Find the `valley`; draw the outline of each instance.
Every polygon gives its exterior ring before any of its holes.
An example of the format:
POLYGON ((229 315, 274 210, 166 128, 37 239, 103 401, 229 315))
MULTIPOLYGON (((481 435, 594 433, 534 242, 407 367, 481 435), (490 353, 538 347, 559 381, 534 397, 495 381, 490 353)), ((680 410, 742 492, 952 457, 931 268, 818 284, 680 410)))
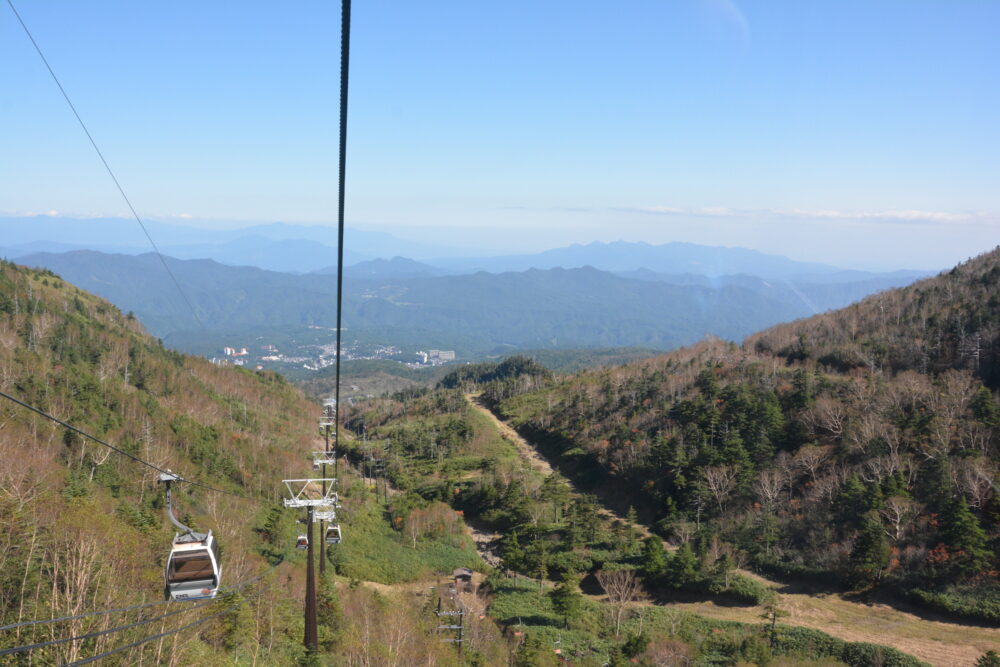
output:
MULTIPOLYGON (((916 610, 899 600, 893 600, 891 605, 880 601, 861 602, 849 601, 839 594, 803 582, 781 583, 744 571, 777 593, 779 607, 788 614, 780 621, 784 624, 816 629, 850 642, 869 642, 891 646, 933 665, 941 667, 961 667, 973 664, 978 657, 989 650, 1000 651, 1000 628, 980 627, 950 622, 916 610)), ((753 624, 760 622, 761 610, 722 604, 711 601, 687 601, 679 599, 668 602, 669 608, 715 619, 753 624)), ((504 439, 516 444, 519 454, 532 468, 545 475, 553 474, 552 467, 533 445, 477 401, 475 396, 466 395, 471 405, 488 418, 504 439)), ((601 512, 607 520, 626 521, 624 517, 604 506, 601 512)), ((653 535, 648 526, 633 522, 632 527, 645 538, 653 535)))
POLYGON ((244 3, 6 2, 0 12, 0 59, 5 65, 0 172, 0 667, 1000 667, 1000 147, 999 3, 774 3, 740 0, 616 3, 244 3))
MULTIPOLYGON (((415 594, 458 566, 477 570, 481 593, 461 603, 481 611, 474 648, 489 663, 545 664, 545 646, 561 646, 584 665, 631 652, 648 660, 674 651, 706 661, 713 655, 765 663, 780 656, 829 657, 859 667, 876 658, 902 665, 963 665, 1000 646, 1000 631, 987 621, 978 626, 954 617, 957 612, 901 600, 901 564, 865 589, 846 589, 830 577, 855 577, 854 559, 846 552, 824 572, 794 572, 794 518, 776 511, 775 540, 761 542, 761 508, 740 505, 760 495, 772 461, 806 461, 805 454, 828 447, 834 417, 856 424, 818 391, 801 406, 802 387, 852 387, 830 364, 804 375, 798 338, 779 327, 751 338, 744 349, 716 340, 656 357, 557 374, 527 357, 410 371, 409 383, 344 406, 342 452, 343 543, 327 551, 323 651, 342 656, 363 656, 382 595, 400 605, 410 631, 428 624, 415 594), (628 469, 649 460, 638 437, 651 418, 661 427, 693 413, 698 395, 714 396, 718 433, 743 410, 766 417, 764 432, 751 418, 738 427, 756 435, 741 442, 783 442, 793 417, 813 432, 790 445, 795 458, 734 458, 743 466, 761 466, 753 482, 718 495, 703 477, 689 505, 674 505, 628 469), (763 363, 778 390, 774 409, 737 392, 736 381, 763 363), (597 578, 613 571, 633 572, 645 593, 621 606, 609 600, 597 578), (790 338, 795 362, 772 363, 765 351, 790 338), (781 613, 774 631, 761 624, 761 614, 781 613), (653 387, 668 394, 677 407, 665 406, 653 387), (787 560, 765 558, 780 546, 787 560), (617 423, 613 437, 601 436, 608 423, 617 423), (611 617, 621 632, 600 628, 611 617)), ((49 273, 5 265, 3 388, 42 402, 45 390, 29 378, 41 375, 57 393, 54 404, 104 435, 191 470, 259 499, 250 525, 226 517, 217 498, 190 496, 185 501, 229 543, 229 567, 245 579, 285 555, 295 532, 291 514, 273 507, 275 478, 301 475, 309 462, 293 441, 316 443, 312 422, 318 408, 274 373, 220 367, 164 349, 142 333, 137 321, 49 273), (82 381, 99 401, 85 402, 66 393, 82 381), (266 407, 279 396, 283 416, 266 407), (130 419, 116 426, 117 404, 130 419), (267 445, 271 433, 287 433, 286 439, 267 445)), ((105 526, 86 528, 87 541, 106 533, 127 535, 150 556, 159 535, 156 496, 127 475, 127 461, 103 458, 73 440, 66 458, 53 431, 42 450, 62 476, 30 486, 31 421, 14 411, 6 423, 5 498, 29 522, 9 534, 24 536, 26 529, 49 531, 34 497, 113 509, 105 526)), ((927 293, 967 294, 962 316, 970 336, 980 331, 977 376, 992 380, 995 360, 988 319, 970 318, 993 285, 979 278, 991 272, 995 257, 986 255, 974 264, 859 309, 852 344, 864 345, 869 310, 929 303, 927 293)), ((295 602, 282 602, 282 619, 265 621, 267 593, 247 611, 259 628, 253 636, 209 624, 194 643, 170 649, 185 660, 218 652, 244 656, 263 631, 283 634, 256 654, 269 664, 287 664, 295 652, 295 602)), ((951 414, 958 442, 966 432, 991 436, 993 409, 982 390, 959 383, 946 364, 965 365, 969 352, 958 340, 954 348, 939 344, 927 360, 964 400, 951 414)), ((58 599, 39 595, 28 611, 9 598, 4 619, 58 613, 58 599)), ((5 551, 19 577, 45 580, 48 556, 28 561, 16 551, 5 551)), ((398 656, 435 655, 447 665, 455 654, 414 638, 392 649, 398 656)), ((809 354, 839 360, 852 358, 835 339, 813 335, 809 354)), ((136 600, 96 578, 86 585, 114 605, 136 600)), ((154 583, 156 568, 128 556, 105 561, 110 568, 132 567, 154 583)), ((288 556, 284 578, 298 592, 303 586, 302 556, 288 556)), ((960 588, 942 595, 927 573, 926 599, 963 600, 960 588)), ((786 505, 817 501, 780 482, 786 505)), ((380 372, 381 361, 368 361, 370 368, 348 369, 343 382, 380 372)), ((888 348, 868 366, 909 357, 888 348)), ((695 478, 719 463, 677 469, 695 478)), ((915 544, 918 533, 900 532, 897 545, 915 544)), ((885 491, 852 502, 875 502, 901 490, 885 491)), ((994 496, 985 488, 976 508, 990 507, 994 496)), ((912 345, 883 327, 881 339, 912 345)), ((840 497, 853 492, 849 473, 840 484, 840 497)), ((879 472, 893 461, 876 449, 879 472)), ((807 475, 824 478, 824 458, 807 475)), ((906 374, 908 391, 922 391, 920 383, 906 374)), ((907 492, 920 499, 920 475, 907 492)), ((877 515, 886 531, 893 527, 884 511, 877 515)), ((388 627, 378 641, 395 642, 388 627)), ((740 452, 731 436, 728 457, 740 452)), ((789 326, 816 329, 816 321, 789 326)), ((896 315, 899 326, 914 315, 896 315)))

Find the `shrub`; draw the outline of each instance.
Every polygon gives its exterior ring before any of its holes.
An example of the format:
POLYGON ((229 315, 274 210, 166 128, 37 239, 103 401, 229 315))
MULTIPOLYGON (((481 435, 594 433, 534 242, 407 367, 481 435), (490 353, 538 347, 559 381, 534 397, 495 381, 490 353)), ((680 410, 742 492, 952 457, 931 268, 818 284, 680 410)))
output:
POLYGON ((914 601, 924 606, 959 618, 1000 624, 1000 585, 994 584, 971 586, 953 586, 938 592, 914 588, 909 591, 909 597, 914 601))

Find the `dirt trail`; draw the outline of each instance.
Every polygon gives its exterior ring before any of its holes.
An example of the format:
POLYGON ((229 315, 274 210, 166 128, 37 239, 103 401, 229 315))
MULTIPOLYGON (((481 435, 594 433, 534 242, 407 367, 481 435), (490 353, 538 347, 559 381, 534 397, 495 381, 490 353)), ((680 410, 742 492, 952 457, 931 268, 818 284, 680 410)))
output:
MULTIPOLYGON (((535 470, 547 476, 551 474, 554 470, 549 462, 514 429, 508 424, 499 419, 494 413, 480 403, 476 394, 467 394, 466 398, 474 408, 478 410, 493 423, 503 438, 514 444, 520 454, 529 464, 535 470)), ((613 510, 604 506, 599 506, 598 513, 605 519, 626 522, 625 518, 613 510)), ((637 523, 631 524, 637 532, 641 533, 644 538, 652 535, 647 526, 637 523)), ((579 492, 572 480, 566 479, 574 494, 579 492)))
MULTIPOLYGON (((781 622, 787 625, 795 625, 820 630, 845 641, 877 643, 894 647, 938 667, 968 667, 974 665, 978 657, 988 650, 1000 650, 1000 628, 989 628, 928 620, 883 604, 865 604, 846 600, 835 594, 812 595, 800 593, 783 593, 779 595, 781 606, 790 615, 781 622)), ((514 444, 524 459, 535 469, 547 475, 554 470, 535 448, 491 411, 479 403, 476 396, 471 394, 466 396, 472 406, 490 419, 502 436, 514 444)), ((671 603, 671 607, 712 618, 753 623, 761 623, 759 608, 719 606, 711 602, 671 603)), ((751 573, 745 573, 775 589, 781 589, 783 585, 751 573)), ((601 513, 607 518, 625 521, 618 513, 606 508, 601 513)), ((645 537, 652 534, 647 526, 636 523, 632 526, 645 537)))

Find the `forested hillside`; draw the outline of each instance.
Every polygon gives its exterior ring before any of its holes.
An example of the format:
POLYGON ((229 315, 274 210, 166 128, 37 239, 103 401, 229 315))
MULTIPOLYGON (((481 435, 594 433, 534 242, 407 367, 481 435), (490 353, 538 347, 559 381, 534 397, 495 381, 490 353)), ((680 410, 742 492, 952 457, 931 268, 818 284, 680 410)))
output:
POLYGON ((755 351, 772 354, 791 361, 810 360, 833 371, 845 372, 860 369, 892 376, 909 370, 936 377, 947 369, 970 371, 993 389, 1000 388, 1000 252, 1000 248, 964 263, 937 277, 921 281, 907 288, 881 292, 851 306, 803 321, 777 326, 750 337, 747 342, 755 351))
MULTIPOLYGON (((523 357, 501 363, 461 367, 444 379, 436 390, 420 389, 358 403, 347 411, 347 425, 366 437, 351 444, 349 454, 356 461, 381 461, 397 493, 389 497, 389 511, 401 517, 400 525, 418 546, 428 530, 445 530, 452 520, 446 507, 455 508, 473 528, 483 556, 495 568, 480 589, 483 611, 498 624, 513 648, 510 664, 522 667, 570 663, 581 665, 716 665, 739 664, 780 665, 807 664, 869 666, 875 664, 914 667, 925 664, 891 647, 838 639, 812 628, 760 625, 761 615, 781 612, 771 589, 729 567, 710 567, 697 579, 697 594, 748 609, 749 623, 706 618, 674 605, 654 581, 641 577, 648 560, 660 541, 651 537, 643 541, 631 512, 622 520, 605 511, 594 496, 576 492, 564 477, 524 455, 459 389, 477 386, 494 396, 529 387, 549 377, 548 372, 523 357)), ((498 664, 487 659, 466 654, 470 664, 498 664)), ((696 569, 696 557, 689 552, 688 568, 696 569)))
POLYGON ((175 529, 166 520, 159 473, 5 399, 0 399, 0 664, 45 666, 68 663, 124 647, 101 664, 240 665, 322 664, 330 659, 357 665, 378 658, 398 664, 454 664, 456 651, 435 639, 431 620, 407 591, 373 586, 426 579, 435 571, 479 563, 470 540, 461 531, 429 535, 413 549, 350 466, 341 466, 345 540, 340 549, 328 549, 327 575, 319 583, 320 655, 308 656, 302 647, 305 558, 294 549, 297 511, 282 508, 283 479, 309 476, 311 451, 317 448, 316 420, 320 409, 276 374, 221 367, 165 349, 132 317, 48 272, 4 263, 0 264, 0 390, 117 447, 131 455, 211 488, 180 482, 173 484, 178 518, 198 531, 211 530, 220 544, 222 587, 216 601, 163 603, 163 571, 175 529), (345 576, 374 580, 371 586, 346 585, 345 576))
MULTIPOLYGON (((295 514, 281 508, 279 479, 306 476, 318 409, 276 374, 219 367, 164 349, 136 320, 52 274, 4 263, 0 267, 0 389, 122 448, 126 452, 228 493, 182 484, 176 494, 185 523, 214 531, 222 545, 225 593, 211 607, 171 603, 156 629, 173 630, 216 613, 202 626, 124 651, 121 663, 208 664, 458 664, 458 653, 437 634, 432 597, 412 595, 433 585, 436 574, 461 566, 487 572, 478 592, 461 595, 469 610, 466 658, 478 664, 556 665, 561 651, 586 665, 686 660, 693 663, 827 659, 852 665, 920 663, 892 648, 837 639, 811 629, 710 620, 637 599, 642 588, 615 599, 615 580, 639 581, 657 604, 677 589, 762 609, 774 622, 780 611, 771 590, 735 569, 748 561, 771 571, 842 576, 854 587, 905 583, 924 602, 989 619, 988 597, 940 587, 946 581, 974 582, 988 593, 996 515, 992 490, 968 491, 976 473, 991 474, 998 406, 968 371, 950 369, 933 376, 839 375, 808 360, 793 361, 717 342, 629 366, 559 378, 529 357, 455 368, 434 391, 412 390, 352 407, 341 445, 350 457, 340 468, 344 543, 329 550, 320 592, 320 654, 308 657, 301 648, 303 563, 293 550, 295 514), (625 498, 683 545, 673 557, 629 523, 607 516, 594 496, 578 493, 559 475, 530 470, 518 449, 469 404, 461 390, 472 391, 552 444, 568 474, 607 495, 625 498), (842 429, 853 433, 866 398, 893 420, 897 440, 856 445, 819 423, 831 402, 847 406, 842 429), (966 433, 980 433, 969 447, 949 449, 932 465, 915 443, 932 442, 922 427, 966 443, 966 433), (896 416, 904 394, 926 411, 948 412, 956 429, 935 430, 938 419, 896 416), (512 580, 479 560, 462 517, 472 521, 482 554, 491 565, 532 577, 512 580)), ((163 517, 163 497, 154 472, 6 400, 0 410, 0 625, 10 625, 157 601, 162 590, 162 570, 173 531, 163 517)), ((63 664, 151 635, 144 626, 97 635, 137 616, 87 615, 50 625, 20 625, 0 635, 0 657, 5 649, 87 634, 87 640, 48 645, 14 655, 15 664, 63 664)), ((142 622, 162 612, 137 612, 142 622)))
MULTIPOLYGON (((196 529, 213 531, 223 548, 224 582, 233 586, 266 570, 270 563, 258 554, 258 541, 251 530, 275 499, 276 481, 301 467, 300 443, 309 435, 317 411, 277 375, 236 372, 163 349, 133 318, 51 274, 0 264, 0 389, 138 457, 229 493, 216 493, 182 483, 176 491, 181 514, 196 529)), ((156 483, 157 473, 4 399, 0 415, 0 624, 65 616, 152 600, 161 597, 163 568, 173 534, 164 517, 162 491, 156 483)), ((57 636, 71 636, 112 627, 121 618, 87 617, 56 626, 24 627, 0 635, 0 646, 21 645, 57 636)), ((31 664, 61 664, 142 637, 148 626, 134 632, 38 649, 30 654, 31 664)), ((244 610, 244 620, 259 620, 256 632, 289 633, 282 603, 265 594, 244 610), (264 600, 276 607, 279 617, 266 621, 264 600)), ((234 647, 239 634, 215 628, 200 641, 189 641, 169 660, 234 647)), ((199 611, 180 615, 191 622, 199 611)))
MULTIPOLYGON (((711 340, 670 354, 616 369, 581 373, 515 396, 495 395, 495 410, 541 443, 567 474, 623 506, 633 505, 671 539, 701 552, 718 542, 735 558, 769 573, 811 579, 853 591, 891 591, 956 616, 1000 622, 1000 589, 996 578, 1000 512, 997 497, 1000 413, 997 397, 1000 253, 998 249, 914 286, 879 294, 849 308, 767 330, 738 346, 711 340)), ((678 583, 655 557, 646 564, 649 580, 678 583)))

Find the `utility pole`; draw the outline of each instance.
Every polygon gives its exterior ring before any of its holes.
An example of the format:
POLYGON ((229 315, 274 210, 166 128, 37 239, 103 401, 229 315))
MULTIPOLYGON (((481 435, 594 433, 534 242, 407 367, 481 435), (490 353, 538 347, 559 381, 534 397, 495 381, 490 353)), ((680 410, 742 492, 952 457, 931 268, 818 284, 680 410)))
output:
POLYGON ((437 627, 437 631, 451 631, 456 633, 456 637, 445 638, 440 641, 457 644, 460 664, 464 664, 464 619, 466 614, 464 606, 457 596, 457 582, 454 589, 455 595, 451 597, 453 610, 444 610, 442 589, 440 578, 435 589, 438 595, 437 609, 433 612, 438 618, 439 625, 437 627))
MULTIPOLYGON (((321 540, 320 547, 320 576, 322 580, 325 576, 326 565, 325 548, 325 524, 321 520, 320 525, 320 536, 321 540)), ((329 453, 329 424, 325 422, 324 427, 325 442, 324 451, 329 453)), ((321 473, 324 480, 327 477, 326 470, 326 464, 324 460, 321 473)), ((327 491, 325 480, 322 484, 323 495, 326 496, 327 491)))
POLYGON ((307 537, 308 541, 305 607, 305 621, 304 644, 308 651, 314 652, 318 650, 317 606, 313 552, 313 506, 309 505, 307 509, 307 537))
MULTIPOLYGON (((323 497, 326 497, 328 491, 325 479, 327 478, 327 463, 330 453, 330 430, 331 422, 334 417, 332 406, 325 404, 323 410, 323 415, 320 419, 320 423, 324 431, 324 456, 322 466, 322 476, 324 480, 322 484, 323 497)), ((325 547, 326 539, 325 521, 320 520, 320 536, 321 540, 319 553, 320 563, 320 576, 322 580, 325 577, 326 565, 325 547)))
MULTIPOLYGON (((334 520, 336 517, 334 509, 339 504, 339 497, 332 489, 337 480, 324 478, 306 478, 282 480, 288 491, 290 497, 283 499, 283 505, 287 508, 307 508, 307 529, 306 533, 307 547, 307 563, 304 618, 304 644, 307 650, 311 652, 318 650, 317 601, 314 550, 314 539, 313 522, 320 520, 334 520), (319 488, 321 484, 326 491, 320 495, 319 488), (317 516, 315 510, 319 506, 321 513, 317 516)), ((321 534, 320 539, 325 540, 325 534, 321 534)))
POLYGON ((458 643, 458 647, 460 662, 464 662, 464 623, 465 613, 463 607, 459 616, 458 643))
MULTIPOLYGON (((325 552, 326 534, 324 521, 320 521, 320 528, 319 532, 320 542, 319 552, 320 564, 319 568, 321 580, 325 577, 326 561, 325 552)), ((322 475, 324 479, 326 478, 326 464, 322 464, 322 475)), ((322 484, 324 497, 326 496, 327 490, 325 481, 322 484)), ((310 549, 313 543, 310 538, 310 549)), ((310 522, 310 535, 312 530, 310 522)), ((312 513, 312 508, 309 509, 310 513, 312 513)), ((310 562, 311 565, 311 557, 310 562)))

